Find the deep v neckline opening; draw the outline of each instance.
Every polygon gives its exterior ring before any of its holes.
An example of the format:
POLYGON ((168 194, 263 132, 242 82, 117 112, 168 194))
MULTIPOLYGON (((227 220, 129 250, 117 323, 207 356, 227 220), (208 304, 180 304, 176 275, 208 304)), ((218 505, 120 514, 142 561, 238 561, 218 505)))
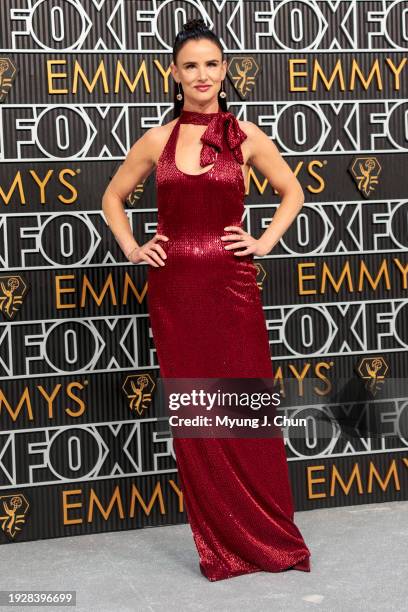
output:
MULTIPOLYGON (((193 178, 205 176, 215 169, 218 161, 218 152, 214 162, 212 166, 207 170, 203 172, 196 174, 187 173, 179 168, 176 161, 176 153, 177 145, 179 138, 180 127, 181 123, 179 118, 175 126, 175 132, 173 144, 173 161, 175 169, 181 174, 189 178, 193 178)), ((204 143, 201 145, 204 146, 204 143)))

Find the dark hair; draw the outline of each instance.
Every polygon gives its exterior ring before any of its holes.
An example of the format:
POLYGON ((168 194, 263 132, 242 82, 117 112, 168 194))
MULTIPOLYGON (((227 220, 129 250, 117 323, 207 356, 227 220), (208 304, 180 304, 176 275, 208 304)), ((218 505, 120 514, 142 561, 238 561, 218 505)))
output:
MULTIPOLYGON (((215 43, 221 51, 222 59, 224 61, 224 52, 220 40, 214 32, 208 28, 203 19, 199 18, 200 19, 192 19, 183 24, 182 28, 177 34, 174 42, 172 55, 174 64, 176 63, 177 57, 179 52, 185 43, 190 40, 197 40, 205 38, 215 43)), ((177 118, 180 114, 183 106, 183 100, 179 101, 176 97, 178 91, 178 87, 177 83, 174 83, 174 90, 173 99, 174 105, 173 118, 177 118)), ((227 107, 226 98, 221 98, 218 94, 218 102, 222 111, 227 112, 227 107)), ((183 92, 182 87, 180 83, 180 91, 183 92)))

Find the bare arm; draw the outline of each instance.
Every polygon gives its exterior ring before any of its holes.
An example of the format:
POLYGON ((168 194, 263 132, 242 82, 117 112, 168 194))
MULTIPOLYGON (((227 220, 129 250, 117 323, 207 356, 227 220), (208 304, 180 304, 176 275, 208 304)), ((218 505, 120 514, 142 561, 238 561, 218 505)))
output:
POLYGON ((165 256, 165 253, 161 246, 155 243, 159 236, 145 244, 150 248, 145 249, 138 244, 134 237, 128 218, 124 209, 124 202, 128 196, 137 185, 145 180, 155 168, 156 160, 159 154, 163 136, 159 134, 158 128, 152 128, 136 141, 129 151, 124 162, 119 168, 111 180, 102 198, 102 207, 105 218, 121 249, 127 258, 131 253, 135 255, 129 260, 136 264, 143 259, 156 267, 152 260, 162 264, 158 253, 165 256), (155 245, 153 251, 150 249, 155 245))
POLYGON ((258 169, 278 192, 282 198, 280 204, 275 213, 271 222, 258 241, 265 247, 265 254, 270 252, 292 223, 302 207, 304 202, 304 192, 298 180, 272 140, 255 124, 249 122, 245 129, 248 136, 248 144, 250 148, 248 163, 258 169))

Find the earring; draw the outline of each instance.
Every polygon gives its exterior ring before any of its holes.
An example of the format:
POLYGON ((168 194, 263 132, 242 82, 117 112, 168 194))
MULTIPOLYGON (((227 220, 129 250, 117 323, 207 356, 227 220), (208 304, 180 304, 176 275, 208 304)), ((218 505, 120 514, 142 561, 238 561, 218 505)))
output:
POLYGON ((178 83, 178 92, 176 96, 177 100, 181 101, 183 98, 183 96, 180 89, 180 83, 178 83))
POLYGON ((221 86, 221 90, 219 94, 220 97, 222 98, 226 98, 227 95, 223 88, 224 84, 224 81, 222 81, 221 86))

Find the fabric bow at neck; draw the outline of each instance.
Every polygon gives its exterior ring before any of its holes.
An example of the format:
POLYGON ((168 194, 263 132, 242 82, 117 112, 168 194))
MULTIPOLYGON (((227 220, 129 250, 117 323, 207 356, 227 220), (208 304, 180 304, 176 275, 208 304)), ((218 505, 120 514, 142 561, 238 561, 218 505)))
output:
POLYGON ((225 141, 239 164, 243 165, 244 161, 240 145, 248 136, 242 131, 236 118, 231 112, 225 112, 221 111, 209 114, 182 110, 180 117, 180 123, 208 124, 207 128, 200 138, 203 144, 200 155, 200 166, 204 167, 214 163, 218 154, 222 151, 225 141))

